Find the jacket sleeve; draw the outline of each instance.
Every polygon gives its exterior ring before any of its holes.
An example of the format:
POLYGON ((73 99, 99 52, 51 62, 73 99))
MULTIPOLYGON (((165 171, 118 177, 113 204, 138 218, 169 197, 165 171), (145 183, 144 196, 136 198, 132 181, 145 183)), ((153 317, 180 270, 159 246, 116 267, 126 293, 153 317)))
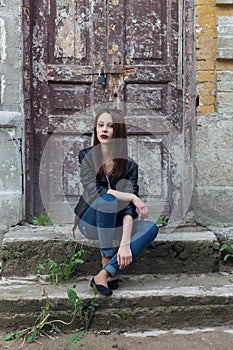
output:
MULTIPOLYGON (((138 196, 139 187, 138 184, 138 166, 135 162, 134 165, 129 171, 127 175, 127 179, 125 189, 124 187, 124 192, 132 193, 138 196)), ((130 202, 120 211, 120 215, 124 216, 127 215, 131 215, 134 219, 139 216, 138 215, 136 208, 132 202, 130 202)))
POLYGON ((96 177, 96 175, 92 158, 92 152, 88 152, 80 151, 79 155, 80 169, 80 176, 82 184, 84 188, 83 196, 86 202, 90 204, 93 200, 94 199, 100 195, 106 193, 108 189, 105 186, 101 185, 96 177))

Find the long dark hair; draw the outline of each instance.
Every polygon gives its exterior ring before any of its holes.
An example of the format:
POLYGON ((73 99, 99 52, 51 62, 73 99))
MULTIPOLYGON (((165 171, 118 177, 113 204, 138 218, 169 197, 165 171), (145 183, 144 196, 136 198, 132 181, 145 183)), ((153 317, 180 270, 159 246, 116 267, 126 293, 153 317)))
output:
POLYGON ((95 168, 96 174, 100 176, 104 173, 103 162, 101 151, 100 143, 97 137, 97 124, 99 116, 104 113, 108 113, 112 116, 113 124, 113 159, 114 163, 113 170, 113 177, 116 182, 121 179, 125 177, 126 170, 128 158, 128 153, 127 138, 126 127, 123 115, 120 111, 106 109, 97 114, 94 123, 94 139, 93 156, 93 160, 95 168))

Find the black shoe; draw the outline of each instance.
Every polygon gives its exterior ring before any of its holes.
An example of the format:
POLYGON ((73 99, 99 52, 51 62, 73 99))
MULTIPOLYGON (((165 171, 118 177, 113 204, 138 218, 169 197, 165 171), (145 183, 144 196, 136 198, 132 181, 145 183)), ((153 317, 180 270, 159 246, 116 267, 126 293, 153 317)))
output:
POLYGON ((96 284, 94 280, 94 277, 93 277, 90 283, 90 285, 93 289, 95 287, 99 294, 106 296, 111 296, 112 294, 112 290, 104 286, 105 285, 96 284))
POLYGON ((119 286, 119 280, 117 279, 110 281, 107 282, 108 288, 112 290, 116 290, 119 286))

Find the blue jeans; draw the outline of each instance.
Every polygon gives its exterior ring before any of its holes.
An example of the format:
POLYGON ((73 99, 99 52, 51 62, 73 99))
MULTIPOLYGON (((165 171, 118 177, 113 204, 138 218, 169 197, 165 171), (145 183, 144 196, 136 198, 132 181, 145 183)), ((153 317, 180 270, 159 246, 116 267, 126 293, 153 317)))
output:
MULTIPOLYGON (((122 229, 123 217, 117 216, 117 200, 112 194, 104 194, 97 198, 82 216, 79 224, 79 228, 82 234, 87 238, 93 240, 99 240, 101 256, 113 258, 103 267, 108 271, 113 278, 119 270, 119 266, 117 262, 117 255, 113 246, 116 242, 120 242, 122 234, 122 229)), ((158 229, 154 222, 148 221, 134 220, 133 223, 132 235, 130 244, 133 260, 157 237, 158 229)))

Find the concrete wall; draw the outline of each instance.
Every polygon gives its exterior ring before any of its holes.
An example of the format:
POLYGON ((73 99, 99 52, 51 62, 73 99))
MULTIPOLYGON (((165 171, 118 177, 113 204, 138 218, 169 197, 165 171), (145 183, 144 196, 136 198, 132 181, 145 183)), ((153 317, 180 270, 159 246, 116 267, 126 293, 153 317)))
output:
POLYGON ((23 217, 24 206, 23 199, 23 153, 23 147, 24 143, 23 138, 23 105, 22 52, 22 18, 21 13, 22 9, 20 0, 12 0, 10 1, 0 0, 0 232, 6 226, 10 226, 15 225, 21 221, 23 217))
POLYGON ((197 60, 196 64, 197 70, 197 92, 200 98, 200 105, 198 109, 197 122, 197 126, 195 134, 195 189, 193 199, 193 205, 197 221, 203 224, 233 224, 233 82, 233 0, 196 0, 196 35, 197 39, 196 50, 197 60))

